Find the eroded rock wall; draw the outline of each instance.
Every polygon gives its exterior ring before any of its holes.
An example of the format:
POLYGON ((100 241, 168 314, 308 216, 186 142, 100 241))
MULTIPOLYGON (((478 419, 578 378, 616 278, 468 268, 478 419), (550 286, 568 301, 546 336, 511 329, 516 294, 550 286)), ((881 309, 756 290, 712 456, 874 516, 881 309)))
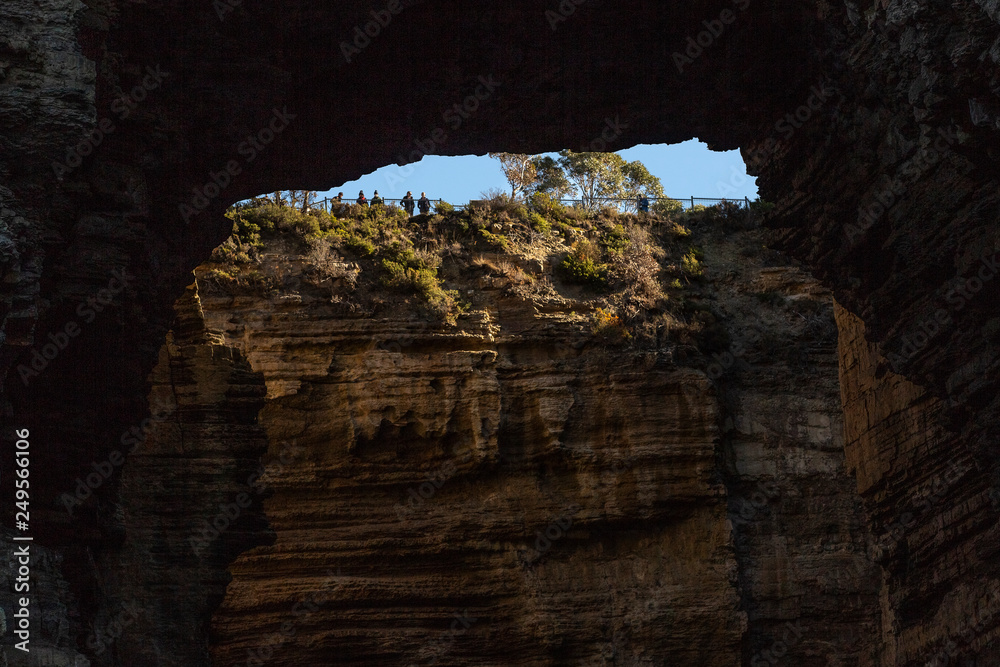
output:
MULTIPOLYGON (((568 301, 553 310, 486 289, 485 304, 450 329, 415 317, 375 318, 351 314, 307 289, 286 288, 269 297, 221 292, 203 270, 201 301, 207 328, 241 350, 267 383, 269 401, 259 417, 271 443, 266 514, 277 541, 236 558, 225 600, 213 620, 214 664, 241 664, 255 657, 270 664, 312 664, 334 651, 343 664, 642 664, 741 665, 785 657, 802 665, 878 664, 878 579, 868 558, 869 540, 843 459, 830 296, 798 270, 733 264, 739 242, 722 243, 705 258, 708 271, 739 268, 718 294, 740 348, 717 370, 709 359, 679 365, 672 353, 601 346, 568 301), (814 329, 799 327, 798 300, 826 335, 813 341, 814 329), (781 296, 761 322, 760 292, 781 296), (287 442, 296 446, 278 465, 287 442)), ((282 263, 286 284, 294 284, 308 262, 290 255, 282 263)))
POLYGON ((921 666, 930 661, 973 660, 989 665, 1000 660, 995 641, 1000 631, 1000 582, 995 565, 1000 527, 995 494, 990 492, 986 465, 977 459, 974 448, 948 426, 948 405, 923 388, 884 368, 887 363, 864 337, 864 323, 838 305, 837 317, 840 328, 840 369, 845 421, 845 454, 869 516, 876 541, 875 558, 884 573, 880 604, 882 611, 882 647, 884 664, 921 666))
MULTIPOLYGON (((332 186, 405 156, 442 126, 442 112, 474 91, 481 75, 501 80, 497 95, 432 152, 446 154, 500 150, 537 151, 589 145, 617 115, 626 126, 609 148, 701 137, 717 148, 742 147, 766 197, 776 202, 774 241, 807 264, 866 325, 864 335, 884 358, 857 381, 864 387, 896 372, 946 404, 941 424, 977 464, 979 492, 996 487, 996 296, 991 274, 997 246, 997 9, 993 2, 754 2, 713 46, 680 72, 673 57, 720 9, 707 3, 587 3, 554 30, 539 7, 521 2, 490 9, 407 1, 395 24, 348 64, 340 47, 372 8, 362 3, 243 4, 219 15, 211 2, 4 2, 0 27, 0 260, 2 264, 0 366, 5 372, 3 414, 17 427, 28 426, 50 445, 40 450, 37 537, 64 555, 64 572, 87 619, 104 603, 91 557, 122 534, 116 511, 117 475, 71 514, 59 500, 147 416, 147 381, 189 273, 230 230, 218 213, 228 202, 279 187, 332 186), (295 122, 251 162, 239 147, 287 108, 295 122), (123 270, 135 279, 88 322, 77 309, 100 295, 123 270), (55 360, 36 356, 72 322, 83 330, 55 360), (834 89, 805 120, 779 124, 806 105, 827 80, 834 89), (215 179, 234 159, 243 174, 224 187, 215 179), (205 212, 186 218, 179 205, 200 205, 205 212), (116 126, 92 146, 104 119, 116 126), (927 334, 941 310, 946 324, 927 334)), ((928 561, 918 561, 908 577, 932 582, 940 575, 928 561)), ((899 403, 909 423, 924 424, 922 407, 899 403)), ((889 500, 869 517, 894 516, 898 509, 889 500)), ((903 654, 919 654, 925 640, 917 638, 903 654)))

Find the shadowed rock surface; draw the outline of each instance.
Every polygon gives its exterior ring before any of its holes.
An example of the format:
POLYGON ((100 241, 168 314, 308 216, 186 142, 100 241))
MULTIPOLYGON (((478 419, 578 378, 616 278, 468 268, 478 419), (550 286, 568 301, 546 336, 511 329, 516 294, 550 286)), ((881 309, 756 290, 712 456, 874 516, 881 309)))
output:
MULTIPOLYGON (((120 592, 101 590, 102 568, 114 569, 128 534, 117 473, 70 515, 62 498, 148 416, 149 378, 191 272, 230 231, 220 213, 232 200, 285 187, 327 188, 407 156, 441 128, 448 136, 427 152, 455 155, 500 150, 531 152, 589 145, 610 123, 622 131, 609 148, 701 138, 717 149, 742 148, 766 198, 777 205, 768 221, 772 243, 802 261, 843 304, 841 353, 847 461, 856 473, 868 530, 885 545, 877 652, 882 664, 920 664, 946 651, 995 662, 997 616, 996 503, 997 364, 995 259, 998 245, 998 6, 992 1, 750 2, 718 38, 679 73, 674 57, 722 8, 708 3, 586 3, 553 30, 541 5, 524 2, 474 8, 462 3, 406 2, 390 24, 347 64, 341 48, 374 7, 358 2, 243 3, 220 16, 211 2, 6 1, 0 14, 0 367, 5 369, 3 423, 30 429, 36 441, 33 529, 37 541, 60 555, 81 651, 87 622, 113 615, 120 592), (442 115, 480 86, 495 89, 457 128, 442 115), (47 360, 45 349, 72 322, 81 332, 47 360), (243 143, 266 128, 280 131, 266 147, 243 143), (814 108, 807 120, 778 124, 811 100, 814 108), (908 510, 918 522, 884 541, 908 510), (229 163, 239 173, 213 195, 229 163), (207 209, 194 216, 181 204, 207 209)), ((5 431, 2 456, 11 460, 11 434, 5 431)))

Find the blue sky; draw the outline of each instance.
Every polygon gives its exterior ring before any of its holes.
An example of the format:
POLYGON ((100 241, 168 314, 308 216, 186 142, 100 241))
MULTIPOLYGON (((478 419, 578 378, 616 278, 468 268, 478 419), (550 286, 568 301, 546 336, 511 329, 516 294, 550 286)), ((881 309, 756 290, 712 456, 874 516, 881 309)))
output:
MULTIPOLYGON (((376 189, 384 198, 400 198, 410 189, 416 198, 425 190, 430 199, 443 199, 455 204, 462 204, 479 197, 480 193, 492 188, 508 189, 498 161, 485 156, 471 156, 451 157, 427 156, 419 162, 403 167, 391 165, 323 194, 320 198, 343 191, 346 198, 355 199, 360 189, 370 198, 376 189)), ((738 151, 714 152, 698 140, 691 140, 680 144, 670 145, 640 145, 618 152, 628 161, 641 160, 654 175, 660 178, 667 196, 678 198, 700 197, 709 198, 757 198, 755 179, 746 175, 745 165, 738 151)))

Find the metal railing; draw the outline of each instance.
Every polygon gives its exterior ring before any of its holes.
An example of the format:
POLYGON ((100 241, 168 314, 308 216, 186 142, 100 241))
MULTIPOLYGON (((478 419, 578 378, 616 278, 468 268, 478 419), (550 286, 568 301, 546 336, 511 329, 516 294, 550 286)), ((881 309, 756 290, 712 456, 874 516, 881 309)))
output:
MULTIPOLYGON (((318 202, 315 202, 309 206, 315 209, 320 209, 330 213, 333 206, 346 206, 358 204, 356 199, 346 199, 339 201, 335 198, 326 198, 318 202)), ((401 199, 384 198, 380 200, 385 206, 394 205, 402 208, 401 204, 405 200, 401 199)), ((444 200, 438 199, 429 199, 432 209, 437 204, 444 200)), ((373 204, 369 198, 368 205, 373 204)), ((418 200, 414 199, 414 207, 418 200)))
MULTIPOLYGON (((686 198, 660 197, 648 197, 651 210, 657 201, 671 201, 679 203, 683 210, 689 210, 698 205, 709 206, 727 202, 749 210, 751 201, 746 197, 740 199, 712 198, 704 198, 691 196, 686 198)), ((602 197, 587 200, 581 199, 560 199, 555 201, 567 206, 586 208, 599 208, 605 205, 611 206, 623 210, 630 210, 634 211, 638 209, 638 198, 614 198, 602 197)), ((331 213, 333 206, 344 206, 356 204, 356 200, 347 200, 339 201, 334 198, 327 198, 312 204, 311 208, 324 210, 331 213)), ((384 205, 396 205, 401 207, 402 199, 385 198, 381 200, 384 205)), ((474 200, 466 204, 454 205, 454 209, 460 211, 483 200, 474 200)), ((442 203, 443 199, 429 199, 433 209, 437 204, 442 203)), ((367 202, 371 206, 371 199, 367 202)))
MULTIPOLYGON (((750 208, 750 200, 746 197, 739 199, 702 198, 692 196, 687 198, 659 197, 647 197, 651 208, 659 201, 671 201, 679 203, 685 211, 698 205, 710 206, 726 202, 734 204, 742 208, 750 208)), ((588 200, 576 199, 560 199, 559 202, 565 205, 585 207, 589 201, 591 208, 599 208, 603 205, 610 205, 620 208, 637 209, 639 198, 616 198, 598 197, 588 200)))

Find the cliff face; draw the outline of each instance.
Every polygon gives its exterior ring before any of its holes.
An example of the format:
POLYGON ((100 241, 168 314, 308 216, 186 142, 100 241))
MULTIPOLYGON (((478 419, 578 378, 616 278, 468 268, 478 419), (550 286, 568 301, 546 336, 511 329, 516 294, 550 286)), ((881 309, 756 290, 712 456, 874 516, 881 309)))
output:
POLYGON ((837 317, 841 332, 840 370, 845 422, 845 454, 876 529, 874 557, 885 573, 881 600, 884 634, 882 651, 884 664, 922 665, 931 659, 976 660, 988 665, 1000 660, 994 641, 1000 632, 1000 587, 992 566, 999 548, 995 495, 989 491, 988 470, 977 458, 975 447, 948 428, 948 405, 895 373, 876 370, 887 363, 864 338, 864 323, 838 306, 837 317), (933 578, 914 578, 913 571, 934 572, 933 578))
MULTIPOLYGON (((691 321, 717 316, 733 338, 713 356, 692 346, 700 336, 654 347, 613 342, 592 332, 591 299, 559 283, 548 297, 518 293, 500 256, 448 283, 474 303, 451 327, 411 312, 350 314, 345 306, 362 292, 367 268, 353 281, 314 281, 316 254, 295 253, 293 242, 272 242, 262 250, 261 272, 281 278, 281 286, 267 295, 219 281, 216 264, 198 270, 199 309, 184 303, 177 326, 210 332, 186 351, 191 375, 226 388, 231 367, 215 361, 222 349, 238 349, 268 388, 260 420, 269 442, 264 508, 275 542, 237 557, 224 601, 212 619, 212 664, 319 664, 334 651, 342 664, 748 664, 786 657, 804 665, 878 664, 878 580, 868 556, 870 541, 844 462, 830 294, 797 269, 738 254, 759 246, 759 232, 704 231, 689 240, 705 246, 704 271, 720 278, 677 294, 701 303, 691 321)), ((119 646, 125 661, 156 655, 158 664, 188 664, 191 646, 172 643, 152 624, 137 626, 119 646)), ((123 488, 123 504, 143 503, 153 479, 164 483, 153 497, 183 497, 206 504, 189 490, 190 477, 142 464, 123 488)), ((152 508, 135 525, 156 526, 136 544, 158 543, 169 554, 190 550, 190 531, 168 529, 152 508)), ((552 282, 551 265, 514 256, 534 281, 552 282)), ((159 432, 140 459, 177 446, 179 434, 159 432)), ((188 581, 204 580, 206 562, 174 557, 188 581)), ((154 375, 154 387, 176 353, 169 344, 154 375)), ((335 258, 333 272, 355 274, 359 265, 335 258)), ((233 535, 234 544, 248 545, 254 538, 233 535)))
MULTIPOLYGON (((874 534, 889 533, 919 484, 971 464, 958 486, 973 499, 996 490, 997 363, 995 270, 997 202, 997 5, 987 0, 947 3, 918 0, 872 2, 734 3, 736 18, 710 46, 677 60, 721 9, 709 3, 585 3, 554 24, 535 3, 507 3, 494 9, 407 0, 394 8, 392 21, 348 58, 343 48, 370 19, 367 3, 302 1, 295 4, 8 0, 0 13, 0 336, 4 423, 30 428, 44 444, 37 456, 35 538, 59 555, 81 619, 96 619, 109 594, 98 589, 103 550, 114 554, 123 535, 117 472, 70 514, 61 499, 149 416, 148 380, 190 274, 230 232, 220 213, 231 201, 284 187, 327 188, 392 162, 421 156, 504 150, 534 152, 608 142, 607 149, 700 137, 719 149, 741 147, 766 199, 776 202, 769 240, 801 261, 865 327, 846 355, 871 360, 849 376, 868 398, 856 432, 873 434, 857 464, 880 461, 879 471, 867 470, 866 517, 874 534), (914 444, 919 473, 912 475, 884 436, 935 443, 936 459, 914 444), (478 91, 490 94, 456 127, 443 114, 478 91), (80 331, 60 349, 69 325, 80 331)), ((988 588, 997 578, 989 548, 962 538, 949 556, 910 560, 906 530, 899 568, 909 581, 941 582, 936 590, 883 628, 887 638, 903 627, 937 625, 944 617, 986 617, 970 646, 979 646, 993 630, 987 603, 969 595, 943 596, 954 585, 988 588), (967 558, 971 570, 944 569, 967 558)), ((994 507, 959 502, 950 492, 940 502, 941 512, 968 513, 970 526, 996 525, 994 507)), ((909 632, 897 655, 935 654, 941 633, 909 632)), ((948 533, 932 533, 942 554, 953 550, 948 533)), ((5 432, 1 455, 8 461, 13 443, 5 432)))

